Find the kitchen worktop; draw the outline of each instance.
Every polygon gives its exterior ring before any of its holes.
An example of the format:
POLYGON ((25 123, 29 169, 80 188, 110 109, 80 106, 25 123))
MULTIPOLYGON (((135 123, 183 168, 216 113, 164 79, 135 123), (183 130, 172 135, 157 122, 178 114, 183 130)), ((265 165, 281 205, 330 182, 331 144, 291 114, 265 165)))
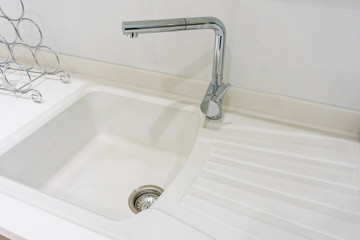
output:
MULTIPOLYGON (((267 119, 252 115, 231 106, 225 108, 225 114, 220 121, 204 121, 196 142, 188 159, 177 176, 152 208, 120 224, 115 221, 111 224, 98 218, 89 225, 58 211, 44 207, 36 201, 36 197, 28 198, 14 194, 12 190, 21 186, 5 178, 0 177, 0 234, 13 239, 157 239, 242 239, 360 239, 360 145, 356 138, 344 136, 267 119)), ((139 87, 73 73, 70 85, 51 79, 40 82, 36 88, 43 93, 44 103, 39 104, 33 103, 31 99, 4 94, 0 95, 0 106, 2 110, 2 116, 0 120, 0 148, 2 152, 39 125, 81 92, 94 87, 108 87, 125 89, 173 99, 183 99, 196 105, 199 99, 139 87)), ((82 214, 90 217, 94 215, 83 210, 82 214)))

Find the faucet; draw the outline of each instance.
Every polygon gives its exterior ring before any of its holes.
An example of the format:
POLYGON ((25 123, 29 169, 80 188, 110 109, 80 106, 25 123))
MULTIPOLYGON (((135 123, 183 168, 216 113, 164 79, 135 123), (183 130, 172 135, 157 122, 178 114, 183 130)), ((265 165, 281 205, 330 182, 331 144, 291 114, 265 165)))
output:
POLYGON ((177 31, 190 30, 209 29, 213 29, 215 33, 215 42, 213 58, 212 80, 207 90, 200 106, 201 110, 206 116, 208 119, 215 120, 222 118, 222 104, 225 93, 232 85, 223 83, 223 67, 225 48, 225 43, 226 33, 224 24, 219 19, 212 17, 196 17, 194 18, 186 18, 166 19, 156 20, 134 21, 122 22, 122 28, 123 34, 128 36, 130 38, 134 38, 138 37, 138 34, 177 31))

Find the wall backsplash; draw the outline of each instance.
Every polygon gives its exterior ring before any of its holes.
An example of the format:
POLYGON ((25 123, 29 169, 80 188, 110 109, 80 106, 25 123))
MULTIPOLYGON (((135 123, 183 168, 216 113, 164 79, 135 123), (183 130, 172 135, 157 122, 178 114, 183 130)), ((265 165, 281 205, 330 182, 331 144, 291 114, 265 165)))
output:
POLYGON ((229 79, 234 86, 268 92, 360 110, 360 2, 355 0, 230 0, 223 1, 205 0, 92 0, 23 0, 29 16, 39 23, 44 32, 44 44, 49 46, 62 53, 161 72, 186 76, 211 81, 212 57, 214 36, 212 31, 192 31, 142 35, 135 39, 129 39, 121 34, 121 21, 202 16, 213 16, 222 20, 227 28, 227 46, 225 62, 225 79, 229 79))

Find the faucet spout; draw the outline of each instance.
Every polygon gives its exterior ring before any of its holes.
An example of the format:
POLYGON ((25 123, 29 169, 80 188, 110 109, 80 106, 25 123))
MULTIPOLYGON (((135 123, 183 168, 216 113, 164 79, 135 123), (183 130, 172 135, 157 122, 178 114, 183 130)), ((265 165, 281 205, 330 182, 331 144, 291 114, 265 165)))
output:
POLYGON ((128 33, 125 35, 129 38, 137 38, 138 37, 138 33, 132 32, 133 33, 128 33))
POLYGON ((196 17, 194 18, 183 18, 169 19, 155 20, 139 21, 123 22, 122 27, 123 34, 133 38, 138 36, 138 34, 163 32, 191 30, 208 29, 213 29, 215 33, 215 40, 213 60, 213 64, 212 79, 201 105, 201 109, 209 119, 220 119, 222 116, 222 110, 221 108, 224 95, 229 88, 230 84, 225 85, 223 82, 223 72, 224 62, 225 44, 226 32, 224 24, 219 19, 212 17, 196 17))

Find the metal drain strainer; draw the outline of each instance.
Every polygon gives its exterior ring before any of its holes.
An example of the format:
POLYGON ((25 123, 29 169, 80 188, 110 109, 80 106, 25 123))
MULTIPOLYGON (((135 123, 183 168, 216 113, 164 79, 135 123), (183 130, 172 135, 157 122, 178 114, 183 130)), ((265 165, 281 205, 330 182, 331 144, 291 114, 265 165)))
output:
POLYGON ((136 214, 140 212, 149 208, 154 203, 164 190, 160 187, 153 185, 146 185, 138 188, 133 191, 130 196, 128 201, 130 209, 136 214))

